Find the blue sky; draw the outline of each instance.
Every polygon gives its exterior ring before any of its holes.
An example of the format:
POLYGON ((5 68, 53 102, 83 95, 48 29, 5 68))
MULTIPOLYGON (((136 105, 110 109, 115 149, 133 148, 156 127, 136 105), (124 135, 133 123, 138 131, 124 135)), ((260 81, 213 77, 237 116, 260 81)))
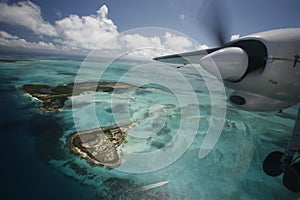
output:
MULTIPOLYGON (((216 44, 212 39, 200 20, 210 20, 201 18, 203 9, 206 1, 202 0, 153 0, 149 1, 133 0, 120 1, 106 0, 50 0, 34 0, 30 1, 0 0, 0 48, 24 48, 29 51, 36 48, 53 49, 83 49, 87 50, 93 48, 93 42, 98 43, 113 34, 117 34, 134 28, 149 27, 159 27, 171 29, 183 33, 199 42, 208 46, 215 46, 216 44), (87 31, 85 33, 73 26, 80 26, 87 31), (101 27, 96 27, 95 23, 103 23, 101 27), (102 12, 97 12, 101 7, 102 12)), ((300 0, 224 0, 226 6, 222 7, 227 11, 225 11, 230 17, 231 26, 229 34, 238 34, 241 36, 261 31, 279 28, 300 27, 300 0)), ((189 48, 178 48, 177 50, 189 50, 189 48)), ((207 18, 210 18, 211 14, 206 14, 207 18)), ((173 40, 175 36, 170 36, 173 40)), ((152 38, 151 41, 157 41, 152 38)))

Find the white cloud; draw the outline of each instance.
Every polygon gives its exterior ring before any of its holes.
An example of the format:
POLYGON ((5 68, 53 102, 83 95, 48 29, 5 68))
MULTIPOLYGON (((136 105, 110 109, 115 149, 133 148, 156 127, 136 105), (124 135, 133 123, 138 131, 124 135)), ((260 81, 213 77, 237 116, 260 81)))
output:
MULTIPOLYGON (((124 33, 120 33, 112 20, 108 18, 109 8, 105 5, 101 6, 96 13, 86 16, 71 15, 56 21, 53 26, 42 18, 40 7, 31 2, 26 2, 19 2, 15 4, 9 5, 5 3, 0 3, 0 22, 24 26, 30 29, 35 33, 39 35, 41 42, 30 42, 17 36, 12 35, 4 31, 0 31, 0 46, 11 47, 18 47, 30 49, 44 49, 66 51, 86 52, 96 47, 102 51, 101 55, 107 55, 118 54, 127 52, 127 55, 151 57, 161 55, 165 52, 180 52, 196 50, 200 48, 206 48, 206 45, 195 46, 195 43, 183 35, 179 35, 169 31, 164 32, 154 36, 145 35, 139 32, 132 31, 124 33), (53 36, 52 42, 45 42, 43 36, 53 36)), ((180 18, 184 20, 186 16, 182 15, 180 18)))
POLYGON ((187 37, 175 35, 171 33, 167 32, 166 32, 165 36, 165 40, 164 44, 165 48, 175 51, 179 52, 184 51, 190 51, 193 46, 193 45, 192 41, 187 38, 187 37))
POLYGON ((51 50, 49 49, 56 50, 54 49, 58 50, 58 48, 52 43, 47 43, 42 41, 38 42, 28 42, 27 40, 17 37, 19 36, 12 35, 4 31, 0 31, 0 46, 4 47, 8 47, 10 48, 14 47, 26 49, 36 49, 51 50))
POLYGON ((49 23, 45 21, 44 20, 41 15, 40 7, 29 1, 21 1, 23 2, 18 2, 9 6, 7 3, 0 3, 0 22, 16 25, 19 25, 27 28, 38 34, 49 36, 57 36, 56 31, 54 27, 49 23))
POLYGON ((151 59, 154 57, 169 54, 175 53, 179 53, 196 50, 208 48, 208 45, 197 45, 188 38, 184 36, 180 36, 174 32, 168 31, 159 37, 157 36, 151 37, 147 37, 137 33, 133 34, 127 34, 121 36, 120 40, 123 44, 123 50, 131 50, 125 55, 132 57, 144 59, 151 59))
POLYGON ((139 34, 124 34, 126 35, 122 35, 120 39, 121 41, 125 46, 125 48, 144 48, 153 47, 162 48, 162 46, 160 38, 156 36, 157 37, 149 37, 143 36, 139 34))
POLYGON ((19 37, 17 36, 12 35, 4 31, 0 31, 0 38, 9 39, 19 39, 19 37))
MULTIPOLYGON (((103 5, 97 12, 97 15, 93 15, 81 17, 77 15, 71 15, 67 17, 55 22, 55 26, 62 40, 56 40, 61 41, 66 44, 69 43, 74 47, 88 49, 92 49, 98 44, 109 38, 114 36, 118 34, 117 27, 113 22, 113 21, 107 18, 108 10, 107 6, 103 5)), ((107 46, 107 48, 117 48, 116 44, 111 46, 107 46)))
POLYGON ((183 22, 185 21, 186 17, 184 14, 180 14, 179 17, 180 21, 183 22))
POLYGON ((232 41, 233 40, 239 39, 240 37, 240 35, 239 34, 235 34, 233 35, 232 35, 230 40, 232 41))
POLYGON ((106 18, 108 13, 108 9, 106 5, 103 5, 97 12, 98 16, 100 16, 102 18, 106 18))
POLYGON ((209 47, 209 46, 205 44, 201 44, 199 47, 199 49, 208 49, 209 47))

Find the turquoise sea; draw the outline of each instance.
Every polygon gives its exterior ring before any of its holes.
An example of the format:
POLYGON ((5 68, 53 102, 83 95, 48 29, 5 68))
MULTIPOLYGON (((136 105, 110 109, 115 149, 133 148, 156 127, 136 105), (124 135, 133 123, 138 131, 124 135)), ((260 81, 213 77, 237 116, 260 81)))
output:
MULTIPOLYGON (((261 166, 264 159, 270 152, 277 150, 283 151, 289 140, 297 110, 296 105, 280 113, 250 112, 240 110, 228 104, 223 131, 216 145, 206 157, 199 159, 199 150, 209 126, 211 102, 206 86, 201 76, 188 67, 177 69, 183 77, 187 77, 192 86, 198 104, 180 104, 180 97, 189 102, 189 98, 182 87, 182 83, 173 77, 171 72, 168 76, 155 67, 151 68, 151 63, 144 66, 142 62, 126 61, 117 61, 110 64, 106 71, 107 63, 97 61, 84 63, 86 76, 92 79, 80 80, 78 74, 83 65, 83 60, 73 58, 18 56, 2 56, 2 59, 15 60, 10 62, 2 60, 0 64, 0 131, 1 163, 0 167, 1 179, 1 199, 139 199, 185 199, 189 200, 248 199, 300 199, 300 194, 288 191, 282 184, 282 177, 270 177, 264 173, 261 166), (182 154, 170 164, 142 173, 136 173, 124 170, 89 165, 85 160, 71 154, 66 143, 66 137, 80 129, 88 129, 111 125, 116 122, 116 115, 122 116, 123 109, 129 109, 130 120, 140 124, 134 128, 121 149, 125 154, 155 152, 167 145, 176 137, 178 127, 182 125, 187 135, 190 134, 191 118, 182 119, 182 108, 187 116, 198 117, 199 121, 194 139, 182 154), (20 86, 27 84, 44 84, 55 85, 71 83, 75 81, 88 81, 100 79, 98 72, 101 68, 104 72, 100 80, 109 81, 119 81, 132 83, 147 87, 134 90, 129 95, 125 93, 108 93, 88 91, 76 98, 88 99, 83 104, 73 107, 72 102, 76 97, 67 100, 63 109, 56 113, 45 113, 39 110, 38 102, 20 91, 20 86), (95 111, 97 118, 97 124, 91 119, 91 105, 95 111), (200 117, 196 116, 196 109, 200 109, 200 117), (179 88, 176 94, 170 87, 179 88), (150 76, 154 81, 144 81, 150 76), (141 132, 143 137, 133 137, 141 132), (95 95, 93 99, 88 98, 91 93, 95 95), (163 80, 164 85, 158 81, 163 80)), ((122 161, 128 165, 129 160, 122 161)), ((148 166, 150 170, 156 167, 148 166)))

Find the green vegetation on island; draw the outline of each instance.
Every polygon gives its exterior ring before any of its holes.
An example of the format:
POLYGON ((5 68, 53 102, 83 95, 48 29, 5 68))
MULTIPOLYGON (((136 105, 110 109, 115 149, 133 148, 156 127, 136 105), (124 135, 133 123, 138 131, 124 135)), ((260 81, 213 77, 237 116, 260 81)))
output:
POLYGON ((79 95, 83 92, 90 91, 98 91, 111 93, 112 92, 125 92, 129 89, 137 87, 128 83, 112 82, 83 82, 81 83, 75 83, 77 84, 72 83, 53 86, 41 84, 27 84, 23 85, 20 89, 24 92, 29 94, 30 96, 35 98, 41 101, 40 109, 45 112, 57 112, 63 107, 65 102, 69 97, 79 95))

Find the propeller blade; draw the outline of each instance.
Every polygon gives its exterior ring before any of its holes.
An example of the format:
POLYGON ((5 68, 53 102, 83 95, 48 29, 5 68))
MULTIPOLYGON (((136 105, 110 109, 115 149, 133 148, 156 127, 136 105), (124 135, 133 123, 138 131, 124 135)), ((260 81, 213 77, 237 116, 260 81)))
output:
POLYGON ((199 24, 203 26, 210 34, 212 38, 217 45, 222 46, 230 39, 231 33, 231 24, 230 20, 231 18, 229 15, 229 5, 224 2, 226 1, 220 0, 206 0, 203 5, 198 14, 196 18, 199 22, 199 24))

